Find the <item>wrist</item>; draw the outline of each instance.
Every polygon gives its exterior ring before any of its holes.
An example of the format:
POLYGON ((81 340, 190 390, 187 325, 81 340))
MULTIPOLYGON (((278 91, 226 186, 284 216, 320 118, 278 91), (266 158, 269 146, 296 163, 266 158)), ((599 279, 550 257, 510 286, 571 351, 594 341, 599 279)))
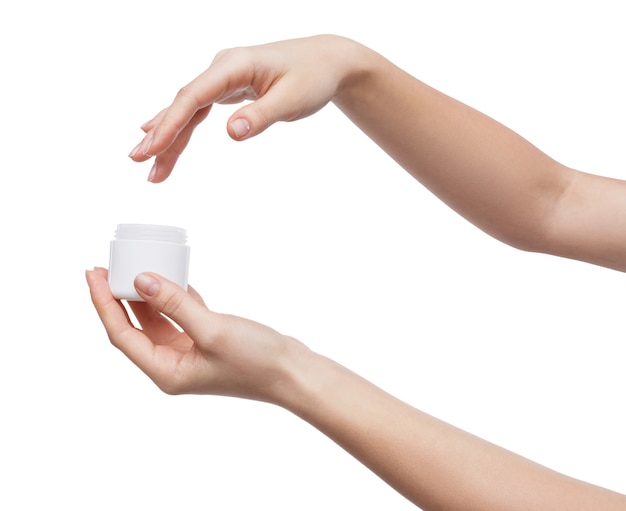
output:
POLYGON ((392 64, 381 55, 369 48, 355 41, 343 39, 343 47, 339 49, 344 65, 344 72, 332 101, 342 110, 342 105, 350 105, 369 95, 376 89, 377 77, 384 76, 387 66, 392 64))
POLYGON ((332 379, 331 374, 340 366, 331 360, 313 351, 301 343, 289 337, 289 342, 282 356, 277 359, 279 377, 277 379, 272 391, 272 402, 277 405, 301 417, 307 414, 306 410, 316 407, 315 401, 327 392, 326 387, 332 379))
POLYGON ((359 396, 367 395, 369 399, 382 392, 370 383, 335 361, 313 351, 300 344, 298 349, 292 351, 287 362, 282 364, 280 385, 275 387, 277 391, 275 403, 319 429, 331 437, 335 437, 337 428, 341 429, 341 424, 352 421, 359 407, 359 396))

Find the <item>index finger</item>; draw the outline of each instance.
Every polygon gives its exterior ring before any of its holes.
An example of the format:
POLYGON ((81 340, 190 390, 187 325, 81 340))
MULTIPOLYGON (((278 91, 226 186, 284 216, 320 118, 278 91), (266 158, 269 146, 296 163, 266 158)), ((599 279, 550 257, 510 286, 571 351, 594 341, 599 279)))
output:
POLYGON ((132 325, 122 304, 112 296, 106 277, 106 270, 98 269, 86 272, 86 278, 90 291, 91 299, 112 344, 119 349, 144 372, 149 375, 150 369, 150 362, 154 357, 155 346, 150 339, 132 325))

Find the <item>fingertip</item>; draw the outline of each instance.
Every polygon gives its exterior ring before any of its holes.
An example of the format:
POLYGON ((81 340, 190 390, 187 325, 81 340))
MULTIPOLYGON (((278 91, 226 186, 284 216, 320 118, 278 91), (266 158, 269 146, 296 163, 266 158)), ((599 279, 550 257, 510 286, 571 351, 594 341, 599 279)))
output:
POLYGON ((129 158, 135 162, 140 163, 149 160, 152 156, 143 153, 141 149, 144 143, 143 141, 134 147, 128 155, 129 158))
POLYGON ((242 140, 246 138, 250 135, 251 129, 250 122, 246 118, 242 117, 238 117, 230 121, 228 125, 228 130, 229 134, 233 139, 238 140, 242 140))
POLYGON ((227 128, 229 135, 235 140, 244 140, 255 136, 263 132, 270 126, 279 120, 284 120, 291 117, 281 114, 281 110, 277 107, 268 102, 267 96, 263 96, 254 102, 243 107, 232 114, 228 121, 227 128))
POLYGON ((135 146, 130 152, 128 155, 128 157, 132 159, 136 156, 139 151, 140 148, 142 144, 141 142, 135 146))
POLYGON ((144 156, 148 158, 152 156, 157 153, 151 152, 155 141, 155 135, 154 130, 148 134, 140 145, 140 146, 137 150, 138 154, 140 151, 144 156))
POLYGON ((148 273, 142 273, 136 276, 134 281, 134 285, 136 289, 139 293, 145 297, 149 298, 155 296, 158 292, 160 288, 160 282, 152 275, 148 273))
POLYGON ((150 130, 154 128, 163 117, 165 114, 168 108, 164 108, 166 109, 163 109, 155 116, 141 125, 140 128, 143 131, 147 134, 150 130))
POLYGON ((155 163, 152 167, 148 175, 147 181, 150 182, 154 182, 157 170, 157 164, 155 163))
POLYGON ((105 314, 107 309, 111 303, 117 301, 111 293, 107 278, 108 271, 103 268, 95 268, 92 270, 87 270, 86 277, 92 301, 101 318, 105 314))
POLYGON ((162 157, 160 160, 157 160, 150 170, 147 180, 148 182, 156 184, 165 181, 169 177, 172 172, 173 168, 175 162, 166 161, 164 164, 162 157))
POLYGON ((106 268, 98 267, 97 266, 90 270, 90 269, 85 270, 85 276, 86 278, 88 283, 90 283, 94 281, 99 276, 103 278, 106 278, 108 274, 108 270, 106 268))
POLYGON ((146 133, 150 131, 154 126, 155 123, 155 119, 151 119, 140 126, 140 129, 146 133))
POLYGON ((162 276, 154 273, 145 272, 140 274, 135 278, 134 285, 139 295, 155 310, 171 319, 191 336, 197 335, 202 332, 199 315, 208 312, 206 308, 201 306, 194 297, 177 284, 162 276))

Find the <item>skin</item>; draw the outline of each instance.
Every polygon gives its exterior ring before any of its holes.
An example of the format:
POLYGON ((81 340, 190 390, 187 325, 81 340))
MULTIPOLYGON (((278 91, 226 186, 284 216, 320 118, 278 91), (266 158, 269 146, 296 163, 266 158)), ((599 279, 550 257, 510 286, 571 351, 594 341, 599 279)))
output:
MULTIPOLYGON (((576 171, 559 164, 501 124, 423 84, 368 48, 335 35, 317 37, 221 51, 207 70, 179 92, 172 104, 143 126, 146 136, 129 155, 137 162, 156 157, 149 179, 156 184, 168 177, 196 127, 216 104, 253 100, 232 114, 227 129, 233 139, 244 140, 262 132, 275 122, 297 120, 312 114, 331 101, 411 174, 461 214, 492 235, 519 248, 547 252, 624 270, 626 259, 625 183, 576 171)), ((98 268, 86 274, 92 300, 111 341, 166 393, 217 394, 264 401, 283 407, 318 428, 418 506, 426 510, 626 510, 626 496, 567 477, 467 433, 409 406, 338 364, 308 349, 300 342, 252 321, 210 311, 192 288, 187 292, 156 274, 140 274, 134 284, 145 302, 129 302, 141 328, 132 325, 123 305, 111 296, 106 270, 98 268), (174 328, 168 317, 183 329, 174 328)))
POLYGON ((143 126, 147 136, 130 152, 131 159, 140 162, 156 156, 149 180, 157 183, 168 177, 196 127, 208 114, 213 104, 254 100, 232 114, 227 125, 228 132, 235 140, 244 140, 257 135, 276 122, 298 120, 314 113, 332 101, 360 128, 413 176, 451 207, 479 227, 499 240, 524 250, 544 252, 626 271, 626 182, 574 170, 556 162, 517 134, 485 115, 435 90, 411 76, 375 52, 353 41, 333 36, 319 36, 246 48, 235 48, 220 52, 207 70, 180 91, 172 104, 143 126))

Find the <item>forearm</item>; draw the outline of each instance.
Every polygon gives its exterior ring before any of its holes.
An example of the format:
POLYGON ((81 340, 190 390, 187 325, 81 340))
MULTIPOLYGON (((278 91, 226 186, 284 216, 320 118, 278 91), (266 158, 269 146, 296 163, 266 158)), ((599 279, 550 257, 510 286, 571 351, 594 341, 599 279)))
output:
POLYGON ((464 217, 494 237, 521 249, 556 254, 626 271, 626 205, 626 184, 574 171, 556 162, 519 135, 487 116, 435 90, 411 76, 371 50, 360 47, 353 58, 349 77, 334 99, 335 104, 361 129, 413 176, 464 217), (586 229, 580 229, 573 222, 581 222, 586 229), (610 195, 609 203, 601 198, 610 195), (598 195, 591 195, 594 188, 598 195))
POLYGON ((281 404, 323 432, 412 502, 426 510, 466 511, 567 509, 572 510, 623 510, 626 503, 624 496, 566 477, 449 425, 402 402, 341 366, 323 357, 310 353, 300 357, 291 372, 291 382, 281 404))

